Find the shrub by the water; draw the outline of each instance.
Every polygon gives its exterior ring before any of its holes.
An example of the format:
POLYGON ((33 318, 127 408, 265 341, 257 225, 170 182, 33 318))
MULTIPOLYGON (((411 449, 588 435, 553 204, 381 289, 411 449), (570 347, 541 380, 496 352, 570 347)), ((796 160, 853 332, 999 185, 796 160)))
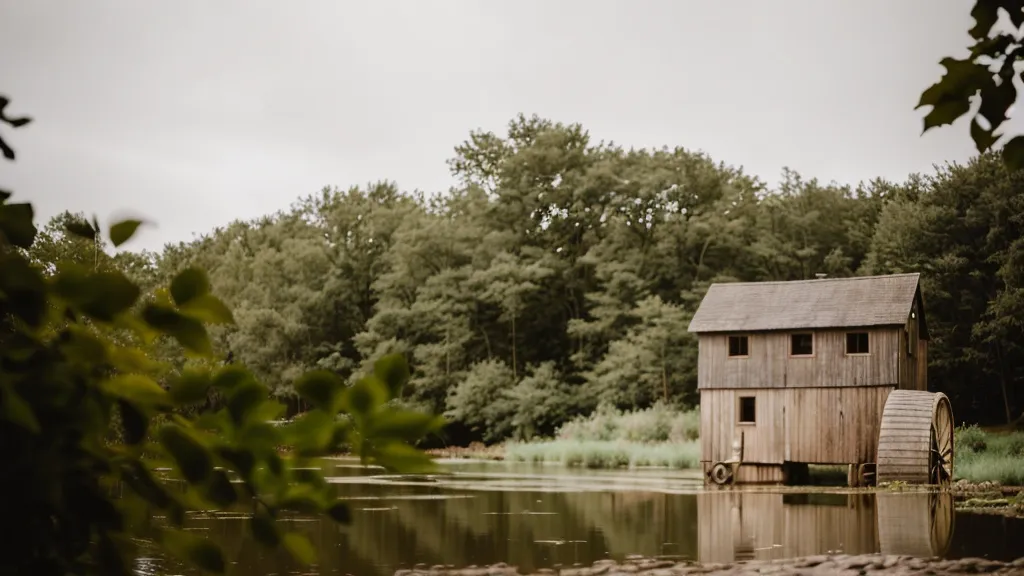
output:
POLYGON ((668 467, 678 469, 691 469, 699 466, 700 452, 699 444, 694 441, 678 443, 639 443, 619 440, 615 441, 589 440, 569 440, 558 439, 542 442, 506 444, 505 455, 507 460, 517 462, 561 464, 569 467, 610 468, 668 467))
POLYGON ((1024 432, 1013 432, 1002 434, 988 433, 975 425, 957 428, 955 435, 954 479, 967 479, 972 482, 995 481, 1005 485, 1024 485, 1024 432))
POLYGON ((617 440, 642 443, 679 442, 693 442, 699 438, 699 413, 695 410, 682 411, 659 402, 648 408, 629 412, 625 412, 606 405, 601 406, 588 416, 580 416, 564 424, 555 435, 561 440, 592 441, 612 441, 617 440))
MULTIPOLYGON (((368 461, 400 473, 433 469, 429 458, 412 445, 444 424, 438 417, 389 407, 410 377, 402 356, 384 356, 373 365, 373 371, 348 386, 338 374, 321 369, 298 376, 292 388, 312 408, 286 426, 273 426, 284 406, 270 398, 270 389, 239 364, 218 365, 207 324, 233 324, 233 313, 213 292, 205 272, 192 266, 178 272, 167 286, 149 294, 124 274, 64 260, 43 265, 29 257, 38 237, 32 204, 8 202, 12 194, 0 189, 0 436, 5 464, 0 471, 3 537, 0 541, 0 574, 132 575, 142 543, 187 562, 206 573, 226 573, 230 561, 217 544, 183 527, 190 512, 239 508, 252 513, 246 520, 257 542, 269 548, 283 547, 304 565, 316 562, 316 551, 307 536, 276 520, 290 513, 316 514, 342 524, 351 519, 346 503, 336 499, 321 472, 305 465, 307 459, 349 448, 368 461), (192 357, 210 361, 168 377, 168 369, 148 356, 155 342, 171 343, 192 357), (225 408, 200 409, 212 394, 225 397, 225 408), (287 458, 276 451, 282 444, 295 448, 287 458), (337 421, 337 414, 352 415, 352 421, 337 421)), ((103 231, 94 220, 69 222, 62 232, 98 246, 103 231)), ((105 235, 115 247, 127 241, 143 222, 127 220, 112 224, 105 235)), ((7 99, 0 96, 0 120, 17 127, 30 121, 3 116, 7 99)), ((5 156, 13 160, 13 152, 0 140, 5 156)))
POLYGON ((700 459, 699 432, 699 414, 695 411, 681 411, 659 402, 647 409, 625 412, 604 404, 590 415, 579 417, 564 424, 558 431, 554 440, 526 443, 508 443, 505 448, 505 458, 511 461, 542 463, 557 463, 572 467, 605 468, 667 467, 679 469, 698 468, 700 459))

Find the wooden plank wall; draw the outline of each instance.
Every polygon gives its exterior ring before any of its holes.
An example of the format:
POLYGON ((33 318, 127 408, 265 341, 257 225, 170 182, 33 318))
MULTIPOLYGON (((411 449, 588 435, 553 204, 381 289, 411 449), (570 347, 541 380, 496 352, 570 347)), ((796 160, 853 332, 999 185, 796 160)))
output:
POLYGON ((860 388, 794 389, 787 390, 788 398, 786 414, 794 416, 788 419, 788 434, 786 452, 788 461, 823 464, 862 463, 875 461, 882 414, 886 400, 893 387, 858 387, 860 388))
MULTIPOLYGON (((785 472, 783 466, 778 464, 747 464, 738 468, 736 477, 732 481, 737 484, 765 484, 776 485, 785 483, 786 479, 785 472)), ((705 477, 709 476, 713 463, 711 462, 702 462, 702 470, 705 477)))
MULTIPOLYGON (((919 344, 919 322, 917 318, 908 317, 905 327, 900 339, 900 378, 899 385, 900 389, 917 389, 919 382, 918 370, 919 366, 918 362, 919 344)), ((912 308, 912 316, 916 314, 917 307, 916 302, 912 308)))
POLYGON ((900 380, 900 357, 902 328, 845 329, 833 331, 819 331, 814 333, 814 355, 807 357, 790 357, 791 332, 768 332, 747 334, 749 357, 728 358, 728 334, 703 334, 699 336, 698 385, 700 389, 723 388, 764 388, 896 385, 900 380), (846 355, 846 335, 847 331, 865 331, 869 333, 870 351, 869 355, 846 355))
POLYGON ((917 390, 928 391, 927 366, 928 340, 918 340, 917 373, 918 382, 917 383, 917 390))
POLYGON ((701 404, 700 409, 702 458, 712 462, 723 461, 731 457, 733 440, 742 437, 744 444, 744 461, 778 464, 783 463, 785 443, 785 390, 762 389, 758 390, 701 390, 701 404), (755 396, 755 424, 739 424, 739 396, 755 396))
POLYGON ((745 390, 706 389, 701 391, 701 460, 707 462, 725 461, 731 457, 733 440, 743 435, 743 461, 752 463, 781 464, 787 461, 817 464, 874 463, 885 400, 893 386, 850 388, 805 388, 745 390), (752 424, 738 424, 739 396, 752 396, 756 398, 756 422, 752 424))
POLYGON ((871 498, 864 498, 859 495, 829 495, 841 505, 801 504, 786 504, 784 494, 732 491, 697 494, 698 522, 698 559, 702 562, 730 562, 747 559, 765 560, 822 554, 832 551, 836 553, 857 554, 878 552, 875 511, 871 498))

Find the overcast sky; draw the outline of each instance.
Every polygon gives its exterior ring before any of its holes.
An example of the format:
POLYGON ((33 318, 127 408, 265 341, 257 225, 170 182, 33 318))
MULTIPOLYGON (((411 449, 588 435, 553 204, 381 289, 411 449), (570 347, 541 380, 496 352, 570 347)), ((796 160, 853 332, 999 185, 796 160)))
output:
POLYGON ((151 0, 0 0, 0 92, 12 98, 10 111, 34 116, 34 124, 5 134, 19 155, 16 163, 0 163, 0 185, 35 204, 40 223, 64 209, 97 213, 102 222, 129 212, 157 222, 124 248, 158 248, 238 219, 271 213, 326 185, 346 187, 389 178, 406 190, 444 191, 453 183, 445 161, 472 129, 502 130, 518 112, 585 125, 592 137, 638 147, 685 146, 774 182, 785 165, 809 177, 852 184, 877 177, 899 180, 943 162, 966 160, 973 150, 965 121, 921 137, 921 111, 913 110, 921 91, 941 76, 940 57, 964 53, 972 0, 559 0, 537 1, 151 0))

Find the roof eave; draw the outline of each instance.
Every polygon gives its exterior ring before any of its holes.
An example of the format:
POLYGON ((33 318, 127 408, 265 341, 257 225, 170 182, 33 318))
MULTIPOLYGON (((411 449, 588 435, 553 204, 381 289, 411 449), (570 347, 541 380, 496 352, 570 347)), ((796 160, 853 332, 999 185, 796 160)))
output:
POLYGON ((811 330, 818 331, 839 331, 855 329, 904 328, 904 323, 896 323, 888 322, 886 323, 846 325, 814 326, 798 326, 771 328, 759 328, 739 327, 724 329, 712 329, 708 330, 694 329, 688 329, 688 332, 694 333, 699 335, 704 334, 737 334, 760 333, 782 332, 805 331, 811 330))

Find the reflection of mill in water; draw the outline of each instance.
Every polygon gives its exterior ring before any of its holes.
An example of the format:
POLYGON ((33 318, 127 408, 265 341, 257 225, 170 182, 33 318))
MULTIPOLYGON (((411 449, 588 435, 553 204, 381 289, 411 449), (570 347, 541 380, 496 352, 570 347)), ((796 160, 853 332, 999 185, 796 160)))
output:
POLYGON ((751 560, 755 558, 754 549, 754 540, 753 533, 745 530, 744 529, 742 500, 732 507, 732 521, 733 537, 734 559, 738 561, 743 560, 751 560))
POLYGON ((705 493, 698 496, 698 548, 700 561, 725 562, 756 559, 765 560, 824 554, 854 554, 877 553, 930 557, 946 555, 951 541, 954 525, 953 496, 947 493, 924 492, 859 494, 826 493, 810 494, 729 491, 705 493))

